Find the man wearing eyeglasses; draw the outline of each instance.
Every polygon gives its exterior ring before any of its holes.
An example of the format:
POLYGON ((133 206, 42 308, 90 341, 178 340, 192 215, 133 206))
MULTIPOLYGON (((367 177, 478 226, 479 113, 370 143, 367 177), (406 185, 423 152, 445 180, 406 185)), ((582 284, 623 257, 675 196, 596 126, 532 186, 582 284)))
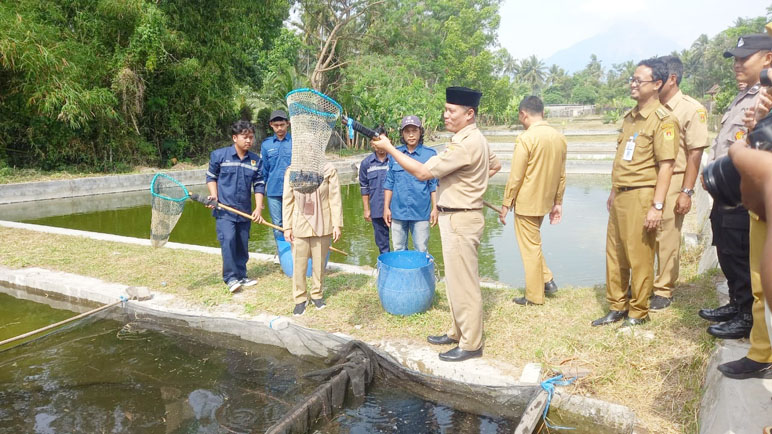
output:
POLYGON ((625 320, 624 326, 634 326, 648 322, 649 301, 653 288, 656 232, 661 224, 665 200, 670 181, 679 142, 680 129, 677 121, 659 102, 659 93, 668 76, 667 65, 656 59, 648 59, 640 62, 630 80, 630 95, 638 104, 625 115, 618 143, 612 171, 612 188, 607 203, 609 217, 607 229, 606 262, 607 300, 611 308, 606 315, 592 322, 593 327, 625 320), (627 295, 627 282, 631 283, 631 296, 627 295))

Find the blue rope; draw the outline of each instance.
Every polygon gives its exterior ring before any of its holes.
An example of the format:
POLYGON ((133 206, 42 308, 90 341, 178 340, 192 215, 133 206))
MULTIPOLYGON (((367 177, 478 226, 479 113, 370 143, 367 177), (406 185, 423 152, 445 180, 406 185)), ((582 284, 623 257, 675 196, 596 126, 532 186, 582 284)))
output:
POLYGON ((348 118, 347 126, 349 139, 354 139, 354 132, 353 125, 354 121, 352 118, 348 118))
POLYGON ((564 376, 561 374, 546 380, 541 383, 541 387, 548 393, 548 399, 542 416, 547 426, 551 429, 573 430, 577 428, 570 427, 554 426, 550 424, 547 418, 547 415, 555 389, 555 386, 567 386, 574 382, 577 377, 566 380, 561 380, 564 376))

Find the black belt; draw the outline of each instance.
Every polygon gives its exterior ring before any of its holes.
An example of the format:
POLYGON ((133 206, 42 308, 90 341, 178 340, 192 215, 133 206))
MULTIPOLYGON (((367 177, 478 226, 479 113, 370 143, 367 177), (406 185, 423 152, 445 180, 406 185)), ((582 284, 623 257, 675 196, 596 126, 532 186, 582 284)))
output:
POLYGON ((449 208, 445 207, 437 206, 437 208, 440 212, 447 213, 456 212, 475 211, 479 211, 483 209, 481 208, 449 208))
POLYGON ((646 188, 653 188, 656 186, 647 185, 645 186, 629 186, 617 187, 617 192, 624 192, 637 189, 646 188))

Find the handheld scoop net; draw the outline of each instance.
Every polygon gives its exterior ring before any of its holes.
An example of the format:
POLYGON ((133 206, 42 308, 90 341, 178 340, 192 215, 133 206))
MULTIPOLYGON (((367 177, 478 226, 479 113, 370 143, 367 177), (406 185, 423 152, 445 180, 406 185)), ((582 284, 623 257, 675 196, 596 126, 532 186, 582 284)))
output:
POLYGON ((181 216, 186 201, 190 196, 186 187, 173 178, 163 173, 157 173, 152 179, 150 188, 151 194, 151 243, 153 247, 162 247, 168 240, 171 232, 181 216))
POLYGON ((303 193, 310 193, 316 190, 323 181, 323 169, 325 158, 325 150, 335 125, 342 112, 341 106, 331 98, 313 89, 304 88, 294 90, 288 93, 286 97, 292 128, 292 152, 291 165, 289 169, 289 183, 294 190, 303 193))

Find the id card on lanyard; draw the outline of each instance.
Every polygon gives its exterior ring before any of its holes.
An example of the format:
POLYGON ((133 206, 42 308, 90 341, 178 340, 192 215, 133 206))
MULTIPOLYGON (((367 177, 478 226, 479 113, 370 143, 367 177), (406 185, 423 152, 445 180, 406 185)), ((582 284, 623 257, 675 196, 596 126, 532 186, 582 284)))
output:
POLYGON ((632 160, 635 148, 635 141, 639 133, 635 133, 634 135, 630 137, 626 144, 624 153, 622 159, 626 161, 630 161, 632 160))

